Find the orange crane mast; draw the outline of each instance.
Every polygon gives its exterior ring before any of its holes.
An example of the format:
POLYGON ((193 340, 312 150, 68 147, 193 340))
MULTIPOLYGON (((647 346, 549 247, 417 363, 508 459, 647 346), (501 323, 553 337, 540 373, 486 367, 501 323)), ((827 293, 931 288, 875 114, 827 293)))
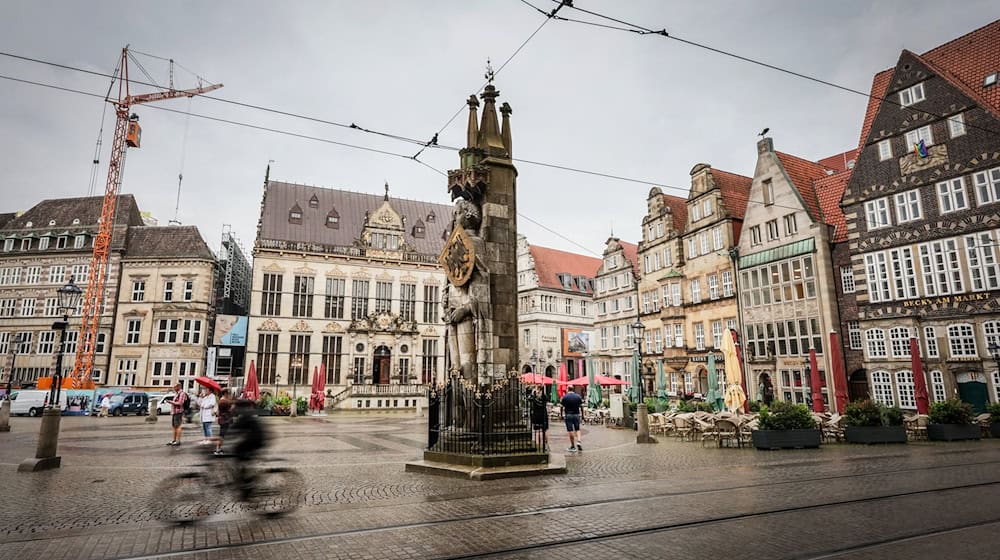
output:
POLYGON ((127 147, 139 147, 141 138, 138 116, 130 113, 131 106, 135 105, 183 97, 191 97, 221 88, 223 84, 200 85, 194 89, 177 90, 172 87, 164 91, 134 95, 130 93, 128 68, 129 52, 127 46, 122 49, 119 81, 118 100, 107 99, 115 106, 116 121, 98 233, 94 240, 86 290, 82 303, 82 314, 79 340, 73 370, 69 377, 70 387, 81 388, 91 383, 95 348, 107 282, 109 256, 114 230, 114 221, 127 147))

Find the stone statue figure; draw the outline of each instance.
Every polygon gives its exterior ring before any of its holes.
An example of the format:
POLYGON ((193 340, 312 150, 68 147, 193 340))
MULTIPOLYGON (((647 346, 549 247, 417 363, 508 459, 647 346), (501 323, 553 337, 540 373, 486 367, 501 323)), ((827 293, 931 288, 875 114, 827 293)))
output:
POLYGON ((489 324, 491 313, 488 272, 483 259, 485 245, 479 232, 482 221, 480 209, 474 202, 460 198, 455 205, 452 224, 453 234, 446 249, 446 267, 449 272, 449 282, 443 293, 443 319, 449 329, 448 348, 451 367, 459 369, 464 379, 484 383, 489 381, 487 359, 491 336, 485 327, 489 324), (455 233, 456 228, 461 228, 467 235, 463 237, 455 233), (454 276, 459 276, 464 282, 454 282, 454 276))

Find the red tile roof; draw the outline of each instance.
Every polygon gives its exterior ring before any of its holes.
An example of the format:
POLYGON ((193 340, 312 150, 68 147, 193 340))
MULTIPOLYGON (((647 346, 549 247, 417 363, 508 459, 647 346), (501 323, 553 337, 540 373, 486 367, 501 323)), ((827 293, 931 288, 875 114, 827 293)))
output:
MULTIPOLYGON (((573 290, 566 290, 558 276, 561 272, 575 277, 584 277, 590 280, 594 278, 602 263, 601 259, 534 245, 530 245, 530 252, 535 266, 539 287, 568 291, 580 291, 575 284, 573 290)), ((589 286, 585 293, 591 293, 589 286)))
POLYGON ((851 175, 851 170, 824 177, 815 181, 813 185, 823 213, 824 222, 834 227, 832 241, 836 243, 847 241, 846 219, 840 204, 841 200, 851 175))
POLYGON ((635 277, 639 278, 639 266, 637 252, 637 246, 638 245, 619 240, 619 243, 623 250, 624 258, 628 260, 631 264, 635 277))
MULTIPOLYGON (((997 63, 1000 58, 1000 20, 996 20, 982 27, 919 55, 913 56, 943 78, 955 86, 986 109, 1000 117, 1000 83, 984 89, 982 83, 986 74, 1000 70, 997 63)), ((889 86, 895 68, 890 68, 875 75, 858 146, 863 146, 869 135, 871 126, 889 86)))
POLYGON ((775 151, 776 155, 801 196, 811 217, 817 221, 825 222, 819 200, 814 186, 814 182, 829 176, 827 167, 783 152, 775 151))
POLYGON ((716 184, 719 188, 725 208, 731 217, 742 220, 745 215, 752 178, 712 168, 711 172, 716 184))
POLYGON ((855 148, 845 152, 824 158, 817 161, 820 165, 832 169, 837 173, 849 170, 854 165, 849 162, 856 161, 859 150, 855 148))
POLYGON ((687 199, 669 195, 662 195, 663 205, 670 209, 672 213, 674 231, 679 234, 683 233, 686 226, 687 218, 687 199))

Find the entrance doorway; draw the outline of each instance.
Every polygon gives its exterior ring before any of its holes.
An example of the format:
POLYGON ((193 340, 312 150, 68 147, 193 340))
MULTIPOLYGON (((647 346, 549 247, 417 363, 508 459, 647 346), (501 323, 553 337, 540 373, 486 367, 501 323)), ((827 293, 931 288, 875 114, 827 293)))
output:
MULTIPOLYGON (((554 367, 550 365, 546 367, 545 372, 545 376, 551 379, 555 380, 556 371, 554 367)), ((551 391, 555 390, 556 385, 557 384, 554 383, 545 385, 545 393, 547 397, 551 398, 551 391)))
POLYGON ((376 348, 374 352, 373 361, 373 384, 389 384, 391 371, 391 352, 389 348, 383 345, 376 348))
POLYGON ((533 372, 532 367, 530 364, 524 366, 522 373, 531 373, 533 372))
POLYGON ((849 379, 849 384, 848 389, 850 401, 862 400, 870 398, 867 372, 863 368, 852 373, 849 379))
POLYGON ((967 373, 961 373, 956 375, 957 386, 960 400, 972 405, 975 413, 978 414, 985 412, 986 408, 989 403, 988 388, 984 378, 982 374, 977 372, 969 372, 967 373))
POLYGON ((567 371, 567 375, 569 380, 575 379, 577 377, 576 372, 576 361, 572 359, 567 359, 565 360, 567 371))

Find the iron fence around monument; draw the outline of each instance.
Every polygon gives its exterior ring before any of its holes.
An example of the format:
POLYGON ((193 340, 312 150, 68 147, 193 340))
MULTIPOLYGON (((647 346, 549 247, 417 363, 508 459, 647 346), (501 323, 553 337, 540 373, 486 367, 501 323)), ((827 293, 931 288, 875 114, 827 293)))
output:
POLYGON ((528 396, 518 377, 512 375, 491 384, 474 384, 454 375, 443 385, 431 386, 428 391, 428 450, 442 453, 487 456, 499 455, 536 454, 547 451, 543 429, 534 429, 530 421, 528 396))

